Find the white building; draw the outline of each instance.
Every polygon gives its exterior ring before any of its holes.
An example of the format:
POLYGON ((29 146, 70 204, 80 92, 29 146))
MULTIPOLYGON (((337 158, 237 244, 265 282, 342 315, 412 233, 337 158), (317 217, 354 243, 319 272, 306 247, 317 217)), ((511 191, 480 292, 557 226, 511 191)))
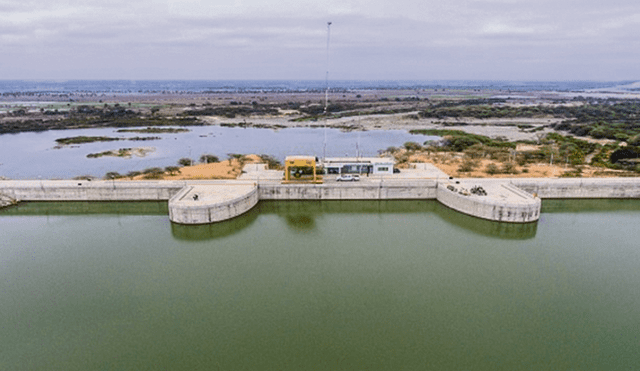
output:
POLYGON ((395 162, 393 158, 377 158, 373 157, 369 158, 365 157, 346 157, 342 158, 326 158, 322 163, 327 174, 393 174, 393 170, 395 162))

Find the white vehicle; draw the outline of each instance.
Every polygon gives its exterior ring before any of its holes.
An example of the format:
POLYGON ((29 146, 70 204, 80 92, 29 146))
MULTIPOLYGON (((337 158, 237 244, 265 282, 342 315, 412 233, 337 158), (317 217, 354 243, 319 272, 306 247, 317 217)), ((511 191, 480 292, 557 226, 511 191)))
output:
POLYGON ((335 179, 338 181, 359 181, 360 179, 359 175, 356 175, 344 174, 339 176, 335 179))

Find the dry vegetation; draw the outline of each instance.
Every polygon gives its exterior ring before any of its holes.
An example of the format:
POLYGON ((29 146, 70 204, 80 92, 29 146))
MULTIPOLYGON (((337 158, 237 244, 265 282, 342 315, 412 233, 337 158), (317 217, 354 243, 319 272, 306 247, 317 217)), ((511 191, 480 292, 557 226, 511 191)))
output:
POLYGON ((601 177, 638 176, 635 172, 621 170, 609 169, 604 167, 588 165, 574 165, 567 161, 563 161, 557 157, 553 164, 549 160, 543 161, 536 161, 533 155, 545 149, 543 145, 523 145, 512 151, 506 149, 484 148, 471 148, 461 152, 450 152, 424 147, 411 149, 401 148, 383 153, 386 155, 390 155, 396 159, 398 168, 408 168, 411 163, 431 163, 449 175, 461 178, 510 178, 517 177, 521 178, 534 177, 601 177))

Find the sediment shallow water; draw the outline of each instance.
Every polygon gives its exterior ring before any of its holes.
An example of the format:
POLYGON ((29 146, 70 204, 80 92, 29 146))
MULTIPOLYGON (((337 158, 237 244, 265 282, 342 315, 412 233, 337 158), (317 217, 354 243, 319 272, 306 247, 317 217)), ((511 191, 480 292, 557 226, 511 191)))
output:
MULTIPOLYGON (((281 161, 288 155, 310 155, 323 157, 325 130, 320 128, 292 128, 276 130, 268 129, 212 126, 191 126, 188 133, 160 134, 118 133, 117 128, 57 130, 0 135, 0 175, 12 179, 69 179, 77 176, 88 175, 102 177, 108 172, 115 171, 123 174, 152 167, 176 166, 179 158, 190 158, 197 161, 202 154, 213 154, 225 160, 229 153, 272 155, 281 161), (99 136, 123 138, 144 137, 160 137, 161 140, 98 142, 56 148, 56 139, 77 136, 99 136), (155 150, 142 157, 123 158, 115 157, 86 158, 88 154, 135 147, 151 147, 155 150)), ((359 132, 343 132, 337 129, 327 129, 326 157, 353 156, 377 156, 377 152, 391 146, 400 146, 408 141, 423 142, 437 137, 411 134, 402 130, 378 130, 359 132)))
POLYGON ((182 226, 169 223, 165 203, 26 203, 0 211, 0 369, 86 369, 257 370, 394 370, 407 369, 530 370, 553 369, 608 370, 629 369, 640 363, 638 331, 640 300, 639 200, 583 200, 579 201, 544 201, 542 217, 537 224, 514 225, 490 222, 462 215, 433 201, 262 202, 247 214, 223 223, 203 226, 182 226))

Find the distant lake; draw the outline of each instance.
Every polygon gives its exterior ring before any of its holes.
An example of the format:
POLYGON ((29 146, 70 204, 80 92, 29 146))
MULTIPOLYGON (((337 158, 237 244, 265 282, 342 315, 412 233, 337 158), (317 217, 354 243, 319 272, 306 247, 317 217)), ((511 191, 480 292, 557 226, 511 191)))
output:
MULTIPOLYGON (((197 161, 202 154, 209 153, 226 160, 228 153, 253 154, 268 154, 282 160, 288 155, 310 155, 322 157, 325 130, 321 128, 291 128, 278 130, 250 128, 235 128, 215 126, 186 127, 191 132, 171 134, 118 133, 116 128, 96 129, 58 130, 0 135, 0 175, 12 179, 66 179, 81 175, 104 176, 107 172, 114 171, 124 174, 152 167, 163 167, 177 165, 178 159, 186 157, 197 161), (157 136, 163 139, 150 141, 124 141, 88 143, 55 149, 56 139, 77 136, 100 136, 130 138, 134 137, 157 136), (142 158, 135 156, 129 159, 112 157, 87 158, 87 154, 134 147, 155 147, 155 151, 142 158)), ((327 143, 326 156, 356 156, 356 150, 362 156, 376 156, 379 150, 392 146, 400 146, 409 140, 420 143, 437 137, 411 134, 401 130, 380 130, 357 132, 343 132, 337 129, 326 129, 327 143)))
MULTIPOLYGON (((85 94, 128 94, 174 92, 203 93, 236 92, 270 92, 293 91, 324 91, 326 84, 325 80, 67 80, 63 81, 43 80, 0 80, 0 93, 29 92, 33 93, 56 94, 78 93, 85 94)), ((329 85, 331 91, 386 89, 483 89, 525 91, 583 91, 589 89, 608 88, 629 83, 633 81, 516 81, 494 80, 330 80, 329 85)))

